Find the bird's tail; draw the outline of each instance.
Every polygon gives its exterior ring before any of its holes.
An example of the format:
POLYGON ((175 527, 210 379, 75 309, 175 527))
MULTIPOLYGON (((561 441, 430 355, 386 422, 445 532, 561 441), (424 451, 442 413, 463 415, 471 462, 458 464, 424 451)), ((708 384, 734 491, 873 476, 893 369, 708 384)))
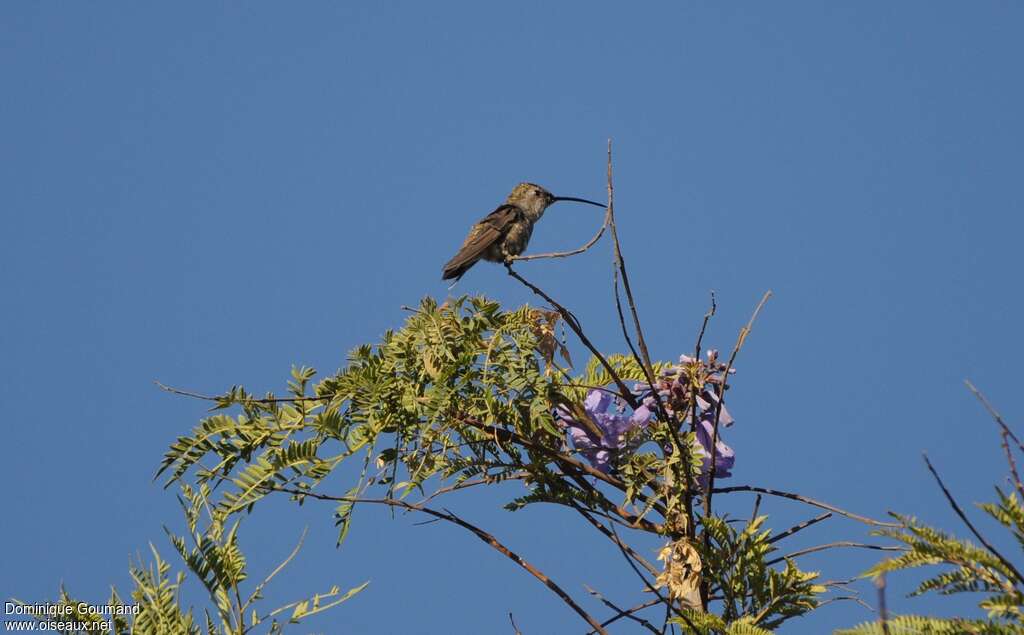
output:
POLYGON ((467 258, 460 252, 445 265, 442 271, 442 280, 446 280, 453 279, 458 280, 477 262, 479 258, 467 258))

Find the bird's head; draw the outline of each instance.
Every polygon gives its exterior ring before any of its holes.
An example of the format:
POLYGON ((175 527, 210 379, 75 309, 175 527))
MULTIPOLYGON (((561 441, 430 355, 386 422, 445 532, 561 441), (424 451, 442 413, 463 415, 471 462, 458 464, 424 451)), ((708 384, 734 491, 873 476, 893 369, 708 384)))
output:
POLYGON ((532 183, 524 182, 517 185, 509 195, 506 202, 519 207, 531 218, 535 221, 541 217, 548 206, 555 202, 562 200, 581 202, 603 207, 603 204, 579 198, 555 196, 544 188, 532 183))
POLYGON ((540 185, 524 182, 517 185, 508 196, 507 203, 520 207, 527 215, 535 220, 541 217, 545 209, 554 201, 555 197, 540 185))

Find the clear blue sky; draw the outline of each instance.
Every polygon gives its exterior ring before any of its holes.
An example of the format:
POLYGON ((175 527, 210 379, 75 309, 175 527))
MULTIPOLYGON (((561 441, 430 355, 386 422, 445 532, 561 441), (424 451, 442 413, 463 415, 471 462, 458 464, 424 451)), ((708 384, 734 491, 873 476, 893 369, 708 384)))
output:
MULTIPOLYGON (((167 444, 203 416, 204 405, 158 392, 153 380, 211 393, 241 382, 254 390, 281 389, 291 363, 336 370, 348 350, 400 324, 403 304, 448 293, 438 274, 472 222, 492 209, 518 180, 533 180, 561 194, 602 198, 606 138, 614 137, 620 228, 652 353, 669 360, 690 349, 711 288, 720 304, 707 341, 727 349, 764 289, 776 291, 741 356, 731 404, 738 421, 726 437, 738 455, 733 481, 796 490, 872 516, 893 508, 960 531, 919 458, 925 449, 963 502, 987 499, 1005 473, 994 427, 960 382, 970 376, 1013 422, 1021 423, 1021 274, 1024 8, 1011 2, 793 3, 384 3, 104 4, 7 2, 0 7, 0 186, 2 206, 0 369, 4 432, 1 594, 30 600, 52 597, 60 580, 75 594, 104 600, 110 582, 128 590, 127 559, 152 541, 170 558, 161 523, 181 527, 174 496, 149 480, 167 444)), ((309 504, 294 514, 260 510, 246 522, 244 544, 258 573, 285 556, 306 523, 311 529, 304 552, 271 598, 373 580, 367 592, 308 628, 333 633, 508 633, 508 610, 527 634, 579 632, 579 620, 536 581, 459 529, 363 509, 343 549, 334 551, 330 508, 309 504)), ((602 539, 560 510, 494 511, 509 489, 450 502, 454 509, 491 530, 578 596, 586 582, 619 603, 637 602, 640 583, 602 539)), ((522 265, 522 270, 574 309, 603 348, 620 349, 612 305, 609 247, 605 243, 583 257, 522 265)), ((585 207, 553 207, 535 234, 534 250, 576 246, 593 234, 601 212, 585 207)), ((512 306, 532 299, 497 267, 480 266, 463 278, 458 292, 486 293, 512 306)), ((869 618, 863 608, 844 603, 782 631, 810 634, 869 618)), ((828 580, 853 576, 875 560, 873 552, 806 557, 828 580)), ((891 579, 893 611, 956 611, 969 603, 901 600, 910 576, 891 579)), ((793 545, 867 538, 864 526, 830 520, 793 545)), ((783 500, 763 504, 778 529, 814 514, 783 500)), ((749 514, 749 495, 728 502, 737 513, 749 514)))

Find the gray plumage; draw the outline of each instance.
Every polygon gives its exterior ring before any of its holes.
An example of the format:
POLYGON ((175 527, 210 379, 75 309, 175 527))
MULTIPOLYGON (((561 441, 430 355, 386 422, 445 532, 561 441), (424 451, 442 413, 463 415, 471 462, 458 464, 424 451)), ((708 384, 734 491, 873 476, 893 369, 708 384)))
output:
POLYGON ((459 279, 479 260, 508 263, 513 256, 520 255, 526 249, 533 230, 533 226, 541 217, 548 206, 559 199, 540 186, 529 183, 520 183, 513 190, 502 205, 473 226, 458 252, 443 268, 442 279, 459 279))

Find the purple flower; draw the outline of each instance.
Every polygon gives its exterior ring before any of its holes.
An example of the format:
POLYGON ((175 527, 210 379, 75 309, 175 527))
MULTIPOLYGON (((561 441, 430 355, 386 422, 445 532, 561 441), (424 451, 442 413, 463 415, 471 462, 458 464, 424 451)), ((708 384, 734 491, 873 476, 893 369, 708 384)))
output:
MULTIPOLYGON (((698 479, 702 487, 706 489, 709 479, 711 456, 711 447, 714 429, 714 410, 705 412, 701 417, 696 430, 696 436, 699 443, 697 450, 703 458, 701 473, 698 479)), ((720 429, 718 438, 715 444, 714 461, 715 478, 723 478, 731 476, 731 470, 735 463, 735 451, 721 440, 720 429)), ((724 411, 722 415, 723 421, 725 416, 724 411)))
MULTIPOLYGON (((706 360, 683 355, 679 359, 679 364, 663 369, 653 387, 646 383, 637 383, 634 387, 634 395, 654 411, 655 394, 670 415, 675 415, 681 423, 692 422, 695 413, 697 418, 695 449, 703 458, 703 466, 697 480, 702 487, 707 487, 711 468, 711 449, 715 419, 718 415, 719 428, 714 461, 715 478, 729 477, 735 462, 735 451, 722 441, 722 428, 732 426, 734 419, 720 399, 725 378, 726 365, 720 361, 718 351, 712 349, 707 351, 706 360)), ((729 375, 735 374, 735 369, 729 368, 729 375)))
POLYGON ((555 412, 561 426, 566 428, 576 450, 581 454, 598 470, 607 473, 612 470, 612 462, 616 453, 627 446, 629 433, 633 431, 645 427, 652 417, 652 412, 646 405, 638 408, 629 415, 625 415, 625 406, 616 398, 616 407, 613 412, 607 412, 612 402, 612 397, 608 392, 600 390, 590 390, 584 402, 584 410, 592 426, 579 422, 568 409, 561 407, 555 412), (599 437, 595 432, 595 428, 601 432, 599 437))

